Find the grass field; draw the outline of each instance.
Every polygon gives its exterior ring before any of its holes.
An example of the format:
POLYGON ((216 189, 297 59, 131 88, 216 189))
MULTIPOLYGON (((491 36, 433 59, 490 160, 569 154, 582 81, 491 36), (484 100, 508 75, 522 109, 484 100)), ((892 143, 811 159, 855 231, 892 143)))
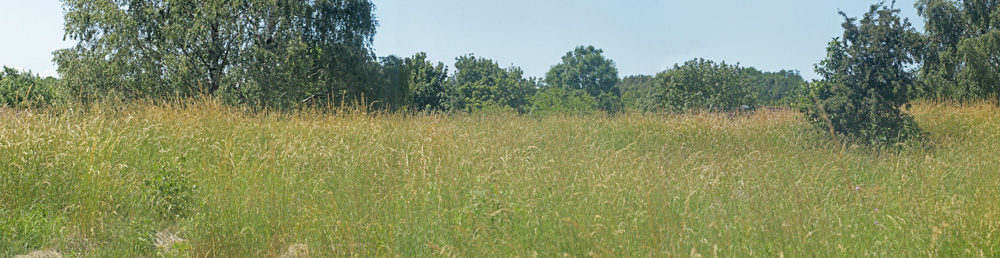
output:
POLYGON ((360 112, 272 114, 251 114, 209 101, 193 101, 187 104, 137 105, 121 109, 102 108, 29 112, 0 109, 0 258, 46 249, 71 257, 306 257, 544 257, 563 256, 586 257, 859 257, 1000 257, 1000 109, 987 105, 951 105, 917 104, 912 111, 929 135, 926 145, 879 152, 855 147, 843 152, 794 112, 766 112, 736 118, 715 114, 528 117, 505 113, 412 116, 365 114, 360 112))

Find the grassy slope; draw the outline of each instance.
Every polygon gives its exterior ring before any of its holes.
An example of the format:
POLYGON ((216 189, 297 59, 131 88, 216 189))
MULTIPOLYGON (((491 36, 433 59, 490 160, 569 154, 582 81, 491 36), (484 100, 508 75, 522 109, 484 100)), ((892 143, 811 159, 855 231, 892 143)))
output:
POLYGON ((793 113, 769 113, 731 120, 722 115, 627 115, 616 117, 549 117, 538 119, 507 114, 414 117, 316 114, 248 115, 207 101, 189 105, 145 106, 119 111, 95 111, 57 116, 0 111, 0 257, 49 247, 73 256, 156 256, 152 234, 168 229, 188 241, 175 246, 174 255, 241 257, 277 256, 293 244, 306 244, 312 256, 549 256, 566 254, 574 256, 782 256, 1000 256, 1000 110, 982 104, 968 107, 917 105, 913 111, 935 145, 882 154, 856 149, 841 154, 793 113))

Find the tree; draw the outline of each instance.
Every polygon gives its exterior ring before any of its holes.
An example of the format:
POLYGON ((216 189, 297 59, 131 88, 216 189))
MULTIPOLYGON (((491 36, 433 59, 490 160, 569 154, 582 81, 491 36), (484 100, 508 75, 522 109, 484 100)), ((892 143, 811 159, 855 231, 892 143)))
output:
POLYGON ((558 87, 568 90, 584 90, 599 101, 601 109, 611 112, 621 110, 621 93, 617 86, 619 81, 617 69, 614 62, 602 56, 603 50, 591 46, 585 47, 581 46, 562 57, 562 62, 552 67, 546 74, 545 82, 548 87, 558 87))
MULTIPOLYGON (((960 82, 973 93, 983 98, 993 101, 995 105, 1000 106, 1000 30, 995 30, 982 35, 974 39, 967 39, 962 41, 958 49, 959 56, 965 65, 958 76, 960 82)), ((1000 16, 996 18, 1000 21, 1000 16)))
POLYGON ((451 79, 447 107, 451 110, 462 110, 467 111, 488 108, 511 108, 523 113, 528 111, 529 105, 529 97, 535 94, 537 82, 533 79, 523 79, 523 72, 520 68, 514 67, 503 69, 498 64, 491 60, 483 58, 478 58, 471 54, 465 56, 457 57, 455 66, 456 72, 451 79))
POLYGON ((802 100, 807 118, 818 127, 849 138, 853 141, 878 146, 890 145, 921 135, 920 130, 912 117, 900 110, 908 105, 910 89, 915 81, 913 73, 907 69, 916 61, 920 43, 920 36, 910 25, 909 21, 898 17, 899 10, 880 3, 872 6, 860 21, 840 12, 845 19, 843 37, 834 39, 827 48, 827 57, 816 68, 817 73, 823 76, 825 80, 805 86, 807 94, 802 100))
POLYGON ((698 109, 713 111, 735 111, 740 109, 744 106, 753 107, 757 105, 757 95, 755 89, 751 87, 749 74, 746 69, 736 65, 720 64, 702 59, 695 59, 680 65, 675 65, 674 68, 657 74, 654 82, 656 89, 651 95, 656 109, 681 112, 698 109))
POLYGON ((426 53, 421 52, 405 60, 406 72, 406 79, 412 98, 411 102, 414 108, 418 111, 443 111, 446 98, 446 88, 448 76, 448 72, 447 68, 444 64, 439 62, 436 66, 427 60, 426 53))
POLYGON ((312 101, 328 96, 356 97, 369 93, 377 81, 369 76, 379 69, 370 48, 377 24, 373 11, 374 5, 368 0, 275 1, 271 0, 63 0, 65 13, 65 36, 80 42, 74 47, 57 51, 55 57, 60 73, 70 87, 83 97, 110 94, 116 94, 127 98, 177 96, 204 94, 219 96, 238 102, 273 105, 283 105, 304 100, 312 101))
POLYGON ((915 5, 919 13, 925 20, 926 37, 922 57, 918 95, 930 98, 965 100, 986 98, 995 100, 1000 106, 1000 86, 996 76, 1000 71, 1000 46, 996 43, 1000 35, 1000 2, 987 0, 964 0, 960 1, 942 0, 919 0, 915 5))

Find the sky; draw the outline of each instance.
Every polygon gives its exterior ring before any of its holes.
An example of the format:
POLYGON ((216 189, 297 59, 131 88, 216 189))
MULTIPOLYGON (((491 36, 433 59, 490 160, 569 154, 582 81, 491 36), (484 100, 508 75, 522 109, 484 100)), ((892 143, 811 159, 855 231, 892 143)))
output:
MULTIPOLYGON (((812 66, 824 58, 826 45, 832 38, 842 34, 840 9, 852 17, 863 15, 876 0, 616 0, 517 0, 495 1, 461 0, 373 0, 380 25, 375 36, 373 48, 378 56, 396 55, 406 57, 424 51, 431 60, 453 66, 456 57, 468 54, 495 60, 503 66, 519 66, 528 76, 541 77, 567 53, 577 46, 591 45, 604 50, 604 55, 616 63, 620 76, 656 73, 695 58, 752 66, 764 71, 799 70, 806 79, 817 79, 812 66)), ((63 41, 63 24, 61 4, 58 0, 0 0, 0 65, 30 70, 43 76, 57 76, 51 52, 71 46, 76 42, 63 41)), ((895 4, 919 31, 923 24, 910 0, 895 4)))

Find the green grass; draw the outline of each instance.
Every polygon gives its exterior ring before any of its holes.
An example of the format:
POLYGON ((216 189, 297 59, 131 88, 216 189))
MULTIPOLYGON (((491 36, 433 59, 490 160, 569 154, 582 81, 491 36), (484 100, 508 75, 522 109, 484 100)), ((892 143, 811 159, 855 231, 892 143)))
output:
POLYGON ((589 256, 611 257, 892 256, 998 257, 1000 251, 1000 109, 987 105, 916 105, 912 112, 929 135, 928 145, 881 152, 856 147, 842 153, 821 133, 792 112, 762 113, 736 119, 714 114, 531 117, 505 113, 461 115, 399 115, 313 112, 251 114, 210 101, 194 101, 186 104, 136 105, 121 109, 98 107, 81 110, 21 112, 0 109, 0 257, 50 249, 72 257, 190 256, 197 257, 275 257, 294 244, 306 245, 312 257, 515 257, 589 256), (185 240, 169 251, 156 247, 156 232, 170 232, 185 240))

